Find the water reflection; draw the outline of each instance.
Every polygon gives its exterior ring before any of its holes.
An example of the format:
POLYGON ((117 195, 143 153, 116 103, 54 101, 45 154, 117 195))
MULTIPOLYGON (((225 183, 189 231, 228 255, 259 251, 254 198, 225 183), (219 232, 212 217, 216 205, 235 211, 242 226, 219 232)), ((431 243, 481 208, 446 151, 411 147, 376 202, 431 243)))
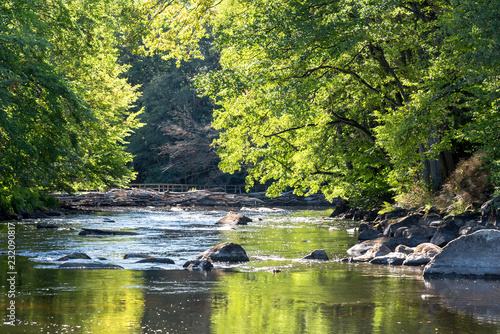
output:
POLYGON ((430 290, 428 295, 423 298, 435 299, 439 300, 446 307, 453 311, 472 316, 477 319, 484 322, 498 324, 500 321, 499 317, 500 313, 500 280, 470 279, 435 278, 437 279, 425 279, 425 285, 430 290))
MULTIPOLYGON (((423 280, 420 268, 411 268, 339 263, 348 247, 356 242, 356 236, 346 231, 357 223, 330 221, 288 216, 269 216, 248 225, 230 229, 213 226, 218 217, 196 213, 194 217, 164 214, 137 213, 108 216, 115 222, 106 222, 100 217, 82 217, 65 221, 63 225, 105 229, 121 227, 141 231, 137 237, 82 238, 74 231, 37 231, 29 221, 17 227, 20 255, 16 264, 18 272, 16 306, 17 327, 0 326, 1 333, 218 333, 467 333, 498 333, 500 329, 500 315, 498 281, 451 280, 423 280), (225 265, 208 272, 180 270, 184 258, 188 258, 224 240, 241 243, 251 258, 250 262, 224 269, 225 265), (89 252, 91 256, 103 255, 131 269, 124 270, 60 270, 51 264, 57 256, 67 254, 68 250, 89 252), (139 267, 122 259, 123 254, 131 251, 174 257, 177 266, 153 270, 149 267, 139 267), (313 249, 326 249, 331 260, 326 262, 299 260, 313 249)), ((2 292, 6 291, 6 257, 0 255, 0 284, 2 292)), ((0 320, 6 318, 9 300, 4 292, 0 296, 0 320)))

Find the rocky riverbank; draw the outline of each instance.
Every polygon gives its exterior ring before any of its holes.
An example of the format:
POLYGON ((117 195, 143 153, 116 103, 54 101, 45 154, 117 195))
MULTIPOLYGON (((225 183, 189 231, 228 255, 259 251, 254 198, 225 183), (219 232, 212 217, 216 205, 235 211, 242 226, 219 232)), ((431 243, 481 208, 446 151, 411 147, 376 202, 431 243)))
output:
POLYGON ((500 277, 500 261, 496 260, 500 257, 500 230, 500 216, 497 208, 498 198, 482 204, 481 213, 466 212, 455 215, 445 215, 433 208, 425 212, 398 208, 386 213, 378 215, 374 212, 364 212, 360 210, 347 208, 344 203, 339 203, 332 214, 334 218, 365 220, 360 223, 358 239, 359 243, 350 248, 347 252, 349 256, 342 261, 351 263, 366 262, 373 264, 424 266, 424 276, 431 277, 441 276, 480 277, 500 277))

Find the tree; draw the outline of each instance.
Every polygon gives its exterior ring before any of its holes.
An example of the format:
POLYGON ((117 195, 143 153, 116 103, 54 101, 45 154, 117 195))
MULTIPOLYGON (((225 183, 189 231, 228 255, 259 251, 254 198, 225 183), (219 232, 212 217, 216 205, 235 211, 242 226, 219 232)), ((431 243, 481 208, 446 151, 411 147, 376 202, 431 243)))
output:
POLYGON ((223 171, 233 172, 247 164, 251 165, 247 183, 273 181, 268 193, 276 195, 288 187, 293 187, 298 194, 322 191, 327 197, 344 196, 363 206, 375 205, 389 196, 404 192, 418 184, 436 190, 454 166, 454 160, 465 154, 459 142, 462 127, 473 122, 473 114, 468 103, 478 85, 491 91, 458 62, 460 33, 450 34, 450 17, 463 5, 449 4, 445 1, 317 1, 225 1, 215 20, 215 43, 221 52, 221 70, 213 72, 198 81, 202 91, 223 107, 215 113, 214 126, 222 132, 216 143, 223 171), (372 203, 364 202, 368 198, 375 199, 372 203))
POLYGON ((164 58, 184 59, 200 56, 196 44, 206 33, 204 26, 211 14, 211 1, 200 0, 186 1, 159 1, 61 0, 50 1, 44 0, 17 1, 7 0, 0 3, 0 194, 2 210, 21 211, 32 207, 29 202, 38 196, 38 191, 92 189, 125 185, 135 174, 127 165, 133 157, 125 151, 125 138, 140 125, 137 117, 141 110, 132 111, 132 105, 139 95, 137 88, 128 83, 124 77, 128 66, 117 63, 119 47, 126 45, 137 53, 148 54, 161 53, 164 58))
POLYGON ((177 67, 173 60, 164 60, 157 56, 149 57, 125 53, 122 59, 132 66, 128 72, 129 80, 141 84, 142 95, 137 102, 137 108, 145 108, 140 120, 147 124, 131 136, 128 149, 134 156, 133 167, 139 173, 135 182, 150 183, 171 183, 222 184, 227 182, 226 177, 218 168, 219 159, 210 144, 218 133, 210 126, 214 106, 208 98, 198 98, 192 82, 193 78, 199 74, 218 67, 218 55, 209 52, 210 40, 203 40, 199 48, 204 59, 190 59, 177 67))

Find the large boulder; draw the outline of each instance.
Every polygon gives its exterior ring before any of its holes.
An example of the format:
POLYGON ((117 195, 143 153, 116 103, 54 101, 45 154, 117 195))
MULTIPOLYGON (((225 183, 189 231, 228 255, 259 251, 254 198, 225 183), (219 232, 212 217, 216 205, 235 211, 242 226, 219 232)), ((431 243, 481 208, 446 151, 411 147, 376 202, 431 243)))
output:
POLYGON ((481 230, 471 234, 462 236, 450 242, 447 246, 442 249, 441 253, 437 254, 428 265, 424 268, 424 277, 500 277, 500 247, 500 231, 496 230, 481 230))
POLYGON ((198 254, 195 258, 195 260, 210 260, 213 262, 243 262, 250 261, 245 251, 241 245, 234 243, 230 242, 226 242, 215 246, 202 253, 198 254))
POLYGON ((218 224, 223 224, 242 225, 246 225, 247 223, 253 221, 249 218, 244 216, 233 211, 230 211, 227 215, 215 223, 218 224))
POLYGON ((303 258, 303 260, 319 260, 328 261, 329 259, 327 254, 325 250, 321 249, 317 249, 315 250, 303 258))

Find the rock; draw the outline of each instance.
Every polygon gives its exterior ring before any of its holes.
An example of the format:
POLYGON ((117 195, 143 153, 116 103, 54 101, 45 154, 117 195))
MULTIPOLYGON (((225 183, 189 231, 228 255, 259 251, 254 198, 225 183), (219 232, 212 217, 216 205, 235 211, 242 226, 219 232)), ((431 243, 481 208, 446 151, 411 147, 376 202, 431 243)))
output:
POLYGON ((154 263, 171 264, 175 264, 175 263, 172 259, 168 258, 156 258, 153 257, 149 258, 145 258, 134 263, 154 263))
POLYGON ((397 230, 395 234, 395 237, 399 237, 397 236, 408 238, 414 238, 418 237, 421 238, 425 238, 429 240, 432 238, 435 233, 437 229, 434 227, 417 225, 415 226, 407 227, 403 227, 397 230), (400 232, 399 236, 398 232, 400 232))
POLYGON ((191 261, 187 261, 183 266, 185 268, 191 270, 209 270, 214 267, 213 266, 212 262, 208 260, 189 260, 191 261))
POLYGON ((370 264, 394 265, 402 265, 404 261, 406 258, 406 254, 397 252, 392 252, 386 255, 376 257, 369 261, 370 264))
POLYGON ((75 253, 71 253, 56 260, 57 261, 66 261, 74 259, 92 259, 88 255, 84 253, 74 252, 75 253))
POLYGON ((225 224, 242 225, 246 225, 247 223, 253 221, 249 218, 244 216, 233 211, 230 211, 226 216, 215 223, 216 224, 225 224))
POLYGON ((54 229, 59 227, 55 224, 44 224, 40 223, 36 225, 37 229, 54 229))
POLYGON ((412 254, 408 255, 406 259, 403 263, 403 265, 410 266, 420 266, 425 265, 431 261, 434 256, 441 252, 441 248, 431 243, 425 243, 417 246, 412 254))
POLYGON ((434 213, 430 213, 428 214, 423 216, 419 221, 419 225, 426 225, 428 226, 433 223, 442 221, 442 217, 438 214, 434 213))
POLYGON ((410 247, 403 245, 399 245, 395 248, 395 252, 397 252, 409 255, 410 253, 411 255, 414 251, 414 249, 410 247))
POLYGON ((230 242, 226 242, 215 246, 204 252, 199 254, 195 258, 195 260, 210 260, 213 262, 241 262, 250 261, 245 251, 241 245, 230 242))
POLYGON ((365 230, 361 232, 358 236, 358 241, 372 240, 378 238, 383 237, 385 236, 381 233, 373 229, 365 229, 365 230))
POLYGON ((354 263, 361 262, 367 262, 371 260, 376 257, 384 256, 392 252, 391 251, 387 246, 386 246, 382 244, 379 244, 368 250, 367 252, 360 256, 355 257, 350 260, 350 262, 354 263))
POLYGON ((488 222, 496 225, 499 220, 500 210, 498 210, 497 205, 498 207, 498 202, 500 202, 500 197, 495 197, 481 205, 481 219, 484 223, 488 222))
POLYGON ((383 244, 393 251, 395 250, 398 245, 403 245, 411 247, 414 247, 420 244, 429 241, 425 239, 415 238, 397 238, 381 237, 371 240, 367 240, 356 245, 355 245, 347 250, 347 253, 352 256, 358 256, 363 254, 374 246, 379 244, 383 244))
POLYGON ((116 235, 136 235, 139 234, 135 232, 123 231, 105 230, 95 229, 91 229, 83 228, 79 235, 86 236, 95 236, 116 235))
POLYGON ((124 269, 124 268, 118 265, 111 264, 93 263, 80 263, 68 262, 60 265, 58 268, 63 269, 124 269))
POLYGON ((329 217, 331 218, 335 218, 343 214, 348 210, 348 206, 347 201, 343 199, 339 199, 339 200, 336 205, 333 212, 332 213, 329 217))
POLYGON ((134 258, 152 258, 154 257, 143 253, 128 253, 124 255, 123 259, 134 258))
POLYGON ((301 259, 306 260, 321 260, 328 261, 329 259, 327 254, 325 250, 321 249, 317 249, 315 250, 306 256, 301 259))
POLYGON ((394 236, 396 230, 400 228, 401 227, 409 227, 414 226, 418 224, 419 220, 422 216, 417 214, 416 214, 398 219, 394 222, 389 223, 386 227, 383 234, 389 237, 394 236))
POLYGON ((395 208, 395 209, 389 212, 382 214, 377 217, 375 221, 379 222, 382 221, 391 220, 400 218, 404 217, 408 215, 408 210, 401 208, 395 208))
POLYGON ((471 234, 462 236, 452 241, 438 253, 424 269, 424 277, 500 277, 500 247, 500 231, 491 229, 487 230, 481 230, 471 234))
POLYGON ((367 223, 363 222, 359 224, 358 230, 360 233, 368 229, 369 229, 369 225, 367 223))
POLYGON ((457 226, 455 225, 453 221, 449 222, 446 223, 446 224, 439 227, 438 228, 434 235, 431 239, 430 242, 440 247, 443 247, 451 241, 458 237, 459 235, 458 231, 459 231, 457 226))
POLYGON ((446 221, 453 221, 455 225, 459 228, 463 226, 467 223, 471 221, 479 221, 481 217, 477 214, 475 214, 471 212, 464 212, 464 213, 453 215, 446 216, 444 219, 446 221))

